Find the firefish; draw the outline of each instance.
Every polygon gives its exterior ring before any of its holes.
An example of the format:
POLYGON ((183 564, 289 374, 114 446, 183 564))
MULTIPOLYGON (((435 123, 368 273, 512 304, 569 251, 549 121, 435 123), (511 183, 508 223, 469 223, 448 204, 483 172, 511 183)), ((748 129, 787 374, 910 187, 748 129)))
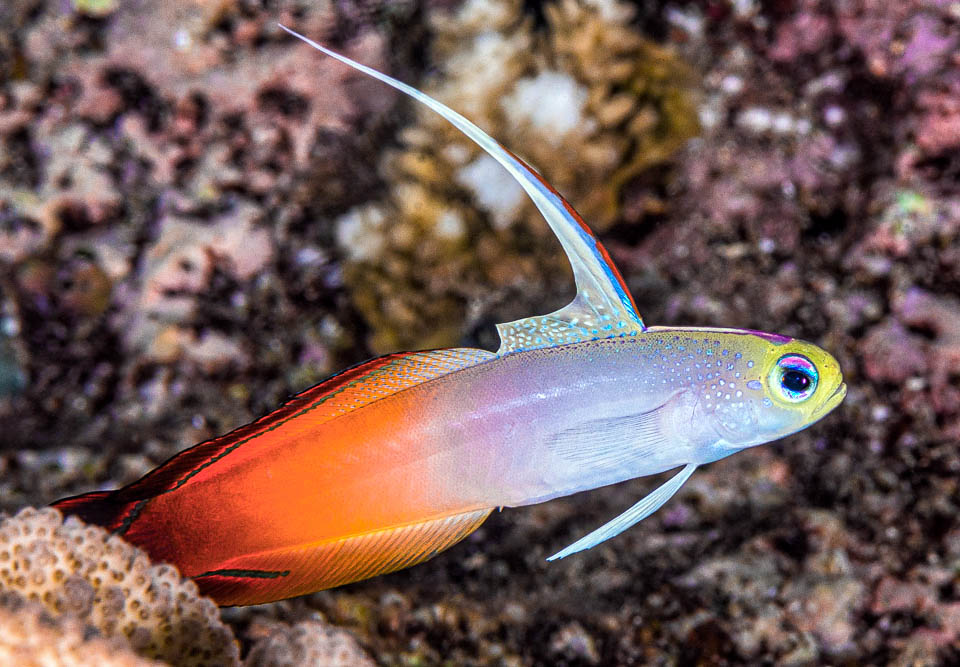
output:
POLYGON ((619 516, 550 557, 560 559, 612 538, 660 508, 701 465, 796 432, 824 417, 844 399, 846 389, 838 362, 819 346, 786 336, 739 329, 646 326, 609 254, 569 203, 534 170, 460 114, 414 88, 334 52, 285 27, 286 31, 331 57, 402 92, 440 114, 501 164, 521 185, 558 238, 572 266, 577 292, 572 302, 557 311, 497 325, 501 343, 497 351, 459 348, 389 354, 346 370, 301 393, 267 416, 183 451, 129 486, 59 500, 54 507, 106 528, 146 551, 154 560, 172 562, 220 605, 247 605, 283 599, 368 578, 426 561, 476 530, 494 509, 527 505, 677 468, 680 472, 619 516))

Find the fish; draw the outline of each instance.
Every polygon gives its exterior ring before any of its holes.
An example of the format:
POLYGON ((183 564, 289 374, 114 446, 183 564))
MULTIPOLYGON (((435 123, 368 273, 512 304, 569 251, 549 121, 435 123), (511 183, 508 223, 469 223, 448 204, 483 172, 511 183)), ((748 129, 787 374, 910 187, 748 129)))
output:
POLYGON ((155 560, 173 563, 221 606, 249 605, 292 597, 372 577, 424 562, 473 533, 495 509, 524 506, 678 468, 677 474, 618 516, 548 558, 562 559, 615 537, 663 506, 700 466, 802 430, 835 410, 847 390, 838 361, 818 345, 783 335, 741 329, 647 326, 608 251, 567 201, 531 167, 460 114, 409 85, 330 50, 283 25, 285 31, 323 53, 402 92, 441 115, 498 162, 521 185, 557 237, 572 266, 577 295, 560 310, 496 325, 501 342, 497 351, 457 348, 389 354, 352 367, 298 394, 263 418, 180 452, 137 481, 117 490, 92 492, 52 503, 64 513, 104 527, 146 551, 155 560))

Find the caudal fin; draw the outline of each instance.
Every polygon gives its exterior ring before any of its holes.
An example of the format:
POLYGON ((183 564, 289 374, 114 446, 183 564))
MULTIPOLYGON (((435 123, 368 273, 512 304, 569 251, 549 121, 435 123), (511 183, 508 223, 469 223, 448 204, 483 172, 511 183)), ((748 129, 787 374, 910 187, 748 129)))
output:
POLYGON ((126 505, 133 505, 137 503, 117 503, 110 497, 116 495, 111 491, 98 491, 61 499, 51 504, 66 516, 75 515, 86 523, 100 526, 111 532, 117 532, 122 525, 125 517, 129 515, 131 508, 126 505))

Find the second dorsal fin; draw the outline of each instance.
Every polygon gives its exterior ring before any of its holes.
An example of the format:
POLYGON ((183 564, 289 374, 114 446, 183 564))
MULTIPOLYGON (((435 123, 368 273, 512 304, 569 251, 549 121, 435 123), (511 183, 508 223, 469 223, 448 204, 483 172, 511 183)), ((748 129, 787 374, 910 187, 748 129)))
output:
POLYGON ((494 358, 494 354, 485 350, 469 348, 452 348, 430 351, 390 354, 348 369, 292 397, 282 406, 260 419, 180 452, 140 479, 127 486, 107 494, 97 493, 61 500, 54 504, 68 513, 78 514, 84 519, 123 533, 128 529, 136 517, 138 504, 216 473, 216 464, 228 457, 231 462, 245 456, 255 456, 259 446, 284 435, 284 429, 313 427, 405 389, 494 358))
POLYGON ((459 129, 507 170, 526 192, 557 236, 572 266, 578 294, 568 306, 547 315, 530 317, 498 325, 501 341, 498 356, 528 349, 554 346, 594 339, 636 334, 644 330, 644 325, 626 286, 604 247, 568 202, 530 167, 463 116, 415 88, 330 50, 302 35, 281 25, 284 30, 324 53, 404 93, 429 107, 459 129))

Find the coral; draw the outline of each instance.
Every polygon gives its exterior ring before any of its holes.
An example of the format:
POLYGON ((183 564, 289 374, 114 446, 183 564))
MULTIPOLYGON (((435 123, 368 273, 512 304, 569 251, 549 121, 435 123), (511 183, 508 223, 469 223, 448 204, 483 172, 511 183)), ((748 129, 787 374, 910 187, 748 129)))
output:
POLYGON ((117 215, 121 204, 121 196, 108 172, 108 165, 115 156, 108 143, 95 137, 81 124, 75 123, 58 128, 35 138, 30 146, 21 148, 8 144, 0 155, 0 172, 15 173, 18 168, 14 162, 34 159, 17 152, 30 150, 47 157, 39 179, 41 186, 20 182, 15 174, 8 179, 0 179, 0 220, 6 219, 0 234, 0 260, 15 262, 45 249, 67 224, 75 226, 102 225, 117 215))
POLYGON ((238 648, 230 630, 222 624, 217 608, 211 600, 199 597, 194 582, 181 579, 175 568, 168 565, 152 565, 144 553, 98 527, 87 526, 73 517, 64 521, 56 510, 26 508, 13 517, 0 517, 0 591, 11 591, 39 604, 52 614, 69 614, 94 627, 106 637, 124 637, 139 655, 175 662, 179 665, 224 665, 238 662, 238 648))
POLYGON ((40 604, 27 602, 13 594, 5 594, 0 597, 0 664, 21 667, 85 667, 91 665, 102 667, 157 667, 168 664, 140 657, 132 651, 124 640, 117 638, 109 640, 89 636, 90 629, 76 618, 68 616, 52 617, 40 604))
MULTIPOLYGON (((247 32, 238 46, 242 53, 230 52, 218 35, 217 25, 236 19, 230 2, 194 4, 151 2, 133 12, 121 9, 111 25, 110 52, 100 61, 78 63, 72 72, 85 83, 91 98, 110 81, 103 73, 119 67, 153 73, 150 81, 173 105, 172 120, 158 133, 148 115, 141 119, 126 113, 122 127, 153 164, 159 181, 173 186, 186 170, 186 189, 197 199, 213 199, 226 190, 242 187, 255 194, 267 194, 277 186, 278 164, 289 163, 296 169, 309 168, 318 131, 344 130, 353 115, 376 117, 392 105, 392 94, 356 95, 347 89, 350 75, 346 68, 321 66, 312 49, 294 41, 277 44, 283 34, 272 22, 284 16, 272 14, 266 30, 254 22, 245 23, 247 32), (249 49, 256 40, 272 40, 272 49, 249 49), (220 122, 243 113, 242 124, 220 122), (169 48, 171 37, 177 48, 169 48)), ((344 49, 353 57, 382 68, 385 61, 385 44, 379 32, 366 29, 344 49)), ((322 2, 298 9, 297 27, 319 37, 330 31, 335 17, 332 3, 322 2)))
POLYGON ((950 381, 960 373, 960 303, 957 299, 947 295, 936 296, 913 288, 895 302, 894 307, 900 318, 906 325, 929 334, 929 340, 923 342, 926 357, 929 361, 931 396, 934 409, 943 414, 960 415, 960 390, 950 381))
POLYGON ((322 665, 330 667, 371 667, 376 664, 362 649, 350 633, 320 621, 306 620, 291 627, 287 626, 278 627, 254 645, 244 662, 245 667, 296 667, 302 665, 322 665))
POLYGON ((948 247, 960 234, 960 203, 956 199, 942 198, 933 193, 917 189, 884 185, 878 189, 875 201, 880 210, 873 227, 851 254, 850 265, 867 271, 882 262, 882 258, 906 258, 924 246, 948 247))
MULTIPOLYGON (((664 163, 697 129, 691 73, 672 52, 641 37, 631 22, 633 11, 626 3, 566 0, 546 7, 547 26, 544 33, 535 33, 519 2, 500 0, 496 2, 467 2, 453 14, 439 13, 432 18, 437 33, 432 54, 443 75, 425 87, 426 92, 471 118, 502 143, 519 152, 574 204, 595 229, 606 229, 619 214, 623 186, 651 166, 664 163)), ((432 111, 416 108, 416 123, 402 132, 404 147, 385 156, 380 169, 391 182, 390 199, 347 214, 337 221, 339 240, 348 258, 344 272, 356 304, 373 328, 371 345, 376 351, 452 344, 463 334, 462 319, 469 319, 468 304, 478 302, 489 285, 537 294, 531 287, 559 281, 568 274, 558 248, 521 188, 492 160, 432 111), (361 256, 355 248, 361 226, 368 233, 361 256)), ((542 300, 532 299, 525 306, 542 308, 542 300)))
POLYGON ((132 351, 158 361, 171 361, 185 355, 212 371, 232 361, 241 367, 247 363, 246 355, 236 343, 214 332, 207 332, 202 339, 186 325, 193 313, 196 296, 209 288, 212 273, 216 267, 239 280, 249 280, 269 264, 273 256, 273 245, 269 230, 255 226, 260 211, 251 204, 242 204, 204 224, 183 216, 167 215, 160 221, 160 234, 145 258, 139 299, 130 303, 122 327, 126 344, 132 351))
POLYGON ((837 26, 840 33, 848 42, 861 50, 872 75, 883 77, 905 75, 913 81, 938 69, 952 57, 958 37, 951 27, 954 18, 947 3, 904 2, 890 7, 875 0, 853 0, 838 7, 837 26))
MULTIPOLYGON (((118 487, 144 474, 181 447, 217 435, 278 405, 286 395, 371 354, 361 337, 372 330, 379 350, 429 339, 495 346, 491 323, 563 305, 572 289, 560 251, 515 185, 442 123, 404 102, 403 113, 377 113, 397 102, 392 92, 293 41, 274 26, 277 20, 435 94, 533 161, 554 181, 610 149, 594 109, 616 117, 619 86, 598 95, 573 56, 558 57, 557 40, 591 42, 562 4, 500 1, 250 0, 0 0, 0 292, 0 363, 9 375, 0 406, 0 508, 9 510, 90 489, 118 487), (226 240, 230 216, 271 258, 255 274, 226 240), (116 6, 103 19, 79 14, 71 7, 116 6), (534 104, 547 88, 567 108, 534 104), (197 279, 177 268, 179 258, 195 262, 197 279), (350 298, 367 298, 362 322, 350 298), (142 304, 156 319, 134 317, 142 304), (573 27, 553 35, 558 18, 573 27), (411 123, 396 141, 396 122, 411 123)), ((815 339, 840 359, 850 391, 838 413, 803 434, 703 467, 669 505, 632 531, 578 558, 547 565, 545 555, 626 508, 660 480, 640 480, 575 498, 495 514, 473 537, 429 567, 267 606, 222 611, 249 647, 280 623, 294 625, 321 612, 384 664, 631 664, 959 664, 960 374, 956 360, 960 283, 960 198, 957 187, 958 3, 946 0, 637 3, 626 30, 671 45, 696 72, 702 133, 664 167, 649 169, 621 189, 613 227, 602 234, 648 323, 748 327, 815 339)), ((594 225, 615 189, 589 173, 561 187, 594 225)), ((573 2, 580 17, 619 26, 617 2, 573 2)), ((585 56, 617 63, 613 29, 585 56)))
POLYGON ((960 148, 960 75, 946 85, 947 90, 925 90, 920 93, 916 102, 918 109, 914 132, 916 144, 924 156, 939 156, 960 148))
POLYGON ((580 660, 587 664, 594 665, 600 663, 600 658, 593 637, 576 621, 563 627, 550 637, 550 650, 559 656, 580 660))
POLYGON ((948 295, 936 295, 917 288, 912 288, 903 293, 895 295, 892 304, 894 316, 874 326, 868 331, 861 344, 864 369, 868 378, 876 382, 885 382, 923 390, 927 399, 914 406, 904 405, 908 411, 931 409, 945 420, 944 434, 949 437, 960 433, 960 391, 955 380, 960 371, 960 302, 948 295))
POLYGON ((899 654, 891 664, 900 665, 931 664, 943 664, 942 659, 960 638, 960 602, 948 599, 942 592, 948 588, 956 574, 942 568, 918 568, 906 575, 905 580, 888 575, 883 577, 875 587, 870 611, 884 620, 898 614, 909 614, 921 620, 908 636, 894 642, 899 654))

